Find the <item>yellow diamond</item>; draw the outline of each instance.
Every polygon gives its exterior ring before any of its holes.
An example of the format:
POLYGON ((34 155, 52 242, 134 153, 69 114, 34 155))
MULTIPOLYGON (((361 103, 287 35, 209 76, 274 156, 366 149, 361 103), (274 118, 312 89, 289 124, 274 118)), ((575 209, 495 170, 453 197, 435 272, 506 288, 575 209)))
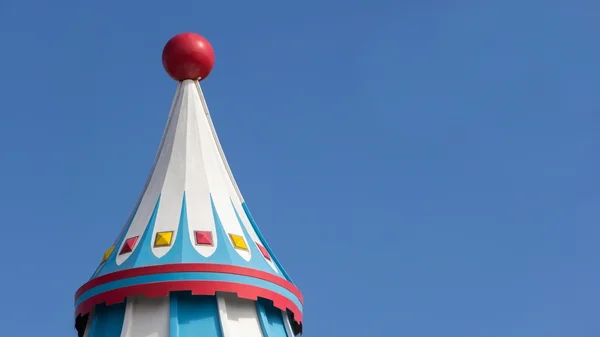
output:
POLYGON ((156 235, 155 240, 154 247, 166 247, 170 246, 172 242, 173 232, 174 231, 167 231, 163 232, 158 232, 156 235))
POLYGON ((233 234, 229 234, 230 237, 235 248, 243 250, 248 250, 248 247, 243 237, 239 235, 233 234))
POLYGON ((102 260, 101 264, 102 263, 106 262, 112 253, 115 247, 113 246, 111 247, 105 252, 103 256, 102 260))

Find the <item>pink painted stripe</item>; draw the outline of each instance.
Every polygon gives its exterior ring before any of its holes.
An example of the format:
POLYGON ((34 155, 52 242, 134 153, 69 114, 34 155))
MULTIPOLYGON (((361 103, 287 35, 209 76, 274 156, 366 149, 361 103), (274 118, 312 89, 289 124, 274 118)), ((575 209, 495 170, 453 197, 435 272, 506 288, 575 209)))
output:
POLYGON ((75 300, 85 292, 97 286, 107 283, 128 278, 156 274, 174 273, 185 272, 210 272, 230 274, 253 277, 267 281, 280 286, 290 291, 303 303, 303 297, 300 291, 295 285, 280 277, 269 273, 254 269, 229 265, 213 264, 186 263, 180 264, 158 265, 128 269, 107 274, 100 276, 89 281, 80 287, 75 294, 75 300))
POLYGON ((287 298, 275 292, 258 287, 238 283, 219 281, 170 281, 166 282, 151 283, 131 286, 116 289, 93 296, 81 303, 75 310, 75 316, 84 315, 90 312, 95 305, 103 303, 110 305, 123 302, 127 297, 134 296, 143 295, 147 298, 168 296, 171 291, 191 291, 193 295, 216 295, 217 292, 235 293, 240 298, 256 301, 259 297, 272 301, 274 306, 283 311, 289 310, 294 314, 293 318, 295 322, 301 325, 303 318, 303 314, 295 304, 287 298))

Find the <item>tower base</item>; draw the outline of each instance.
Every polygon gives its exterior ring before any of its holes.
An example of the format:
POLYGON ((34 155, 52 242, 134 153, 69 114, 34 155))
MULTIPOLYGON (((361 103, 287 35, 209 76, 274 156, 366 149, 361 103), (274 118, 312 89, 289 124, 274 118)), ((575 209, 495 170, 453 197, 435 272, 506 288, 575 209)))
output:
POLYGON ((240 337, 294 337, 295 333, 288 314, 276 308, 268 301, 260 299, 256 302, 251 300, 238 298, 235 294, 220 293, 215 296, 201 296, 193 295, 189 292, 173 292, 167 297, 146 298, 142 296, 128 297, 125 302, 107 306, 99 303, 88 315, 79 316, 76 322, 76 328, 80 337, 240 337))

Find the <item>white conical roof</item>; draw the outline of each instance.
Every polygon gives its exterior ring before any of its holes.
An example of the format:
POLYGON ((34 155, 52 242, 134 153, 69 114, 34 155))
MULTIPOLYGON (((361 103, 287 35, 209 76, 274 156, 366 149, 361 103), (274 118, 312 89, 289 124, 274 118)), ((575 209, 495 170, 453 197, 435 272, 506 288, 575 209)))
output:
POLYGON ((271 301, 274 307, 284 312, 289 312, 295 324, 302 325, 302 295, 283 270, 256 226, 234 180, 218 140, 198 81, 187 80, 179 83, 155 162, 142 194, 129 219, 112 247, 108 249, 92 278, 77 291, 75 302, 77 315, 85 315, 97 305, 118 303, 126 298, 142 295, 148 297, 189 290, 196 295, 213 295, 217 293, 235 293, 240 299, 255 300, 261 298, 271 301))

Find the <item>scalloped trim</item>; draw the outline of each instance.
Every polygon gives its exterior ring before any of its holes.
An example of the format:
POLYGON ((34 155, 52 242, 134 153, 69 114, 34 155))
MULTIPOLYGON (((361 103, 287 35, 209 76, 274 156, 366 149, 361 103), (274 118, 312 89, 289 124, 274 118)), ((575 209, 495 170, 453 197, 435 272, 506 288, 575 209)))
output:
POLYGON ((194 295, 216 295, 217 292, 223 292, 236 294, 240 298, 257 301, 259 297, 273 302, 273 306, 285 312, 288 310, 293 313, 293 321, 302 326, 303 315, 300 309, 292 301, 285 297, 272 291, 257 287, 239 283, 220 281, 189 281, 172 281, 137 285, 120 288, 112 290, 90 297, 77 306, 75 312, 75 317, 89 313, 96 305, 104 303, 108 306, 123 302, 127 297, 143 295, 147 298, 160 297, 168 296, 171 291, 190 291, 194 295))

